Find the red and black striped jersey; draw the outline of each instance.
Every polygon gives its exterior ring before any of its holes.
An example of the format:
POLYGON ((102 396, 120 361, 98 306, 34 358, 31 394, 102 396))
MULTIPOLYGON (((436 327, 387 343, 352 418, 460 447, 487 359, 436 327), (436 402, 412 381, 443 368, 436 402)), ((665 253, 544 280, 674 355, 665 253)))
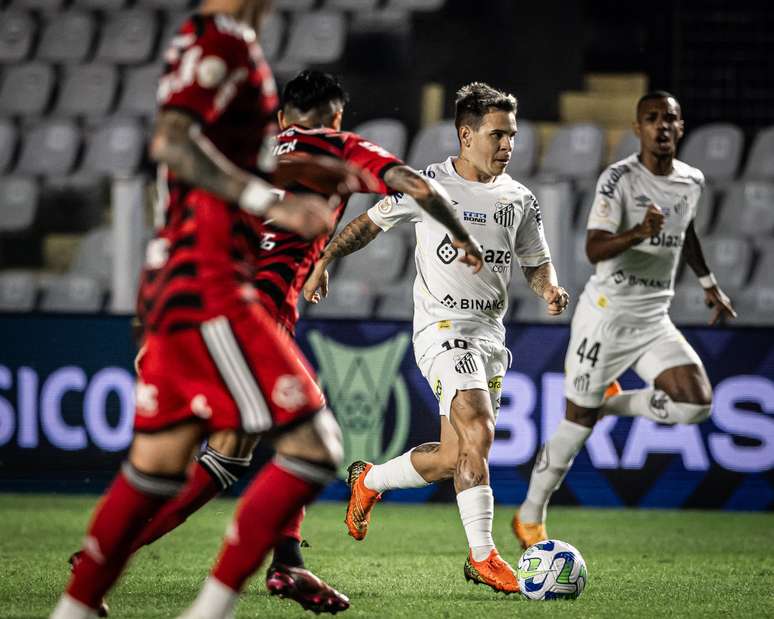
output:
MULTIPOLYGON (((159 205, 156 216, 157 235, 149 244, 138 298, 138 315, 147 330, 168 332, 197 326, 203 321, 223 312, 224 308, 256 298, 251 283, 259 240, 261 221, 199 187, 179 181, 163 167, 159 165, 159 205)), ((177 109, 196 118, 203 134, 230 161, 240 168, 254 172, 258 170, 270 171, 274 160, 272 149, 278 99, 274 79, 252 29, 225 15, 192 15, 172 40, 165 56, 167 64, 159 84, 158 97, 161 110, 177 109)))
MULTIPOLYGON (((293 332, 298 318, 297 304, 300 292, 314 263, 319 257, 330 237, 325 235, 311 241, 306 240, 294 233, 266 224, 262 230, 261 244, 254 282, 261 303, 288 331, 293 332)), ((308 129, 294 125, 278 135, 274 153, 281 158, 315 155, 335 157, 369 172, 377 180, 379 193, 386 194, 391 191, 384 181, 384 175, 391 167, 402 165, 402 161, 381 147, 352 132, 342 132, 327 128, 308 129)), ((296 193, 312 193, 301 178, 287 190, 296 193)), ((337 222, 342 217, 347 201, 342 201, 336 208, 337 222)), ((369 188, 362 186, 361 192, 369 192, 369 188)))

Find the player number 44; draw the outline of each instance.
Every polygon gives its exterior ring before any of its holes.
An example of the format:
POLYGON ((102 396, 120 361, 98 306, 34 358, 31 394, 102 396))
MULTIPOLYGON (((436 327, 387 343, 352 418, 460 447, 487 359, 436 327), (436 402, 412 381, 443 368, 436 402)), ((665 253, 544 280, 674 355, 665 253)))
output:
POLYGON ((600 342, 593 342, 590 347, 587 348, 588 343, 586 338, 584 338, 575 353, 579 356, 580 364, 587 360, 591 363, 592 368, 595 367, 598 360, 598 356, 600 349, 600 342))

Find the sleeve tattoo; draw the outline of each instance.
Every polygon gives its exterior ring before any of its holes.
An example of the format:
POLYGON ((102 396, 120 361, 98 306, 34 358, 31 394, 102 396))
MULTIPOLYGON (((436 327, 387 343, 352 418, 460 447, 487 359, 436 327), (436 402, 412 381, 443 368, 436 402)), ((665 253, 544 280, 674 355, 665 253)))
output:
POLYGON ((550 285, 558 286, 558 279, 555 270, 551 262, 547 262, 536 267, 521 267, 528 284, 538 297, 542 297, 546 287, 550 285))
POLYGON ((370 218, 367 213, 363 213, 348 224, 329 244, 326 248, 321 258, 324 263, 328 264, 337 258, 345 256, 355 252, 364 247, 374 239, 382 231, 370 218))

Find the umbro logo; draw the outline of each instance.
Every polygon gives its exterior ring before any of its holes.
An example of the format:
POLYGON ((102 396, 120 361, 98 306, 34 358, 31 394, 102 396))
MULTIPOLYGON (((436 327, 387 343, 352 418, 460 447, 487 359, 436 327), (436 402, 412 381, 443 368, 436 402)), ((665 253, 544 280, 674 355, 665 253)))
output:
POLYGON ((451 264, 457 257, 458 253, 458 249, 453 246, 451 239, 448 234, 447 234, 437 248, 436 253, 440 260, 445 264, 451 264))
POLYGON ((634 198, 636 206, 643 208, 649 207, 653 202, 647 195, 641 194, 634 198))

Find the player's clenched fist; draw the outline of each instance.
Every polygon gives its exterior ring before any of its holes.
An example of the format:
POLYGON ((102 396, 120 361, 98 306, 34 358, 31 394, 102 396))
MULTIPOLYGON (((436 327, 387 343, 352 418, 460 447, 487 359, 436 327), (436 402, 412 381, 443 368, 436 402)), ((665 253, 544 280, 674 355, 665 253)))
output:
POLYGON ((548 313, 553 316, 559 315, 566 309, 569 304, 569 294, 560 286, 547 285, 543 293, 543 297, 548 306, 548 313))
POLYGON ((455 240, 451 243, 455 248, 462 249, 464 253, 459 259, 462 262, 467 264, 472 267, 474 273, 478 273, 481 269, 483 264, 483 257, 481 251, 481 245, 471 236, 470 235, 466 241, 455 240))
POLYGON ((645 239, 658 235, 663 229, 665 221, 665 217, 661 208, 656 205, 651 204, 648 208, 642 222, 635 227, 639 237, 645 239))
POLYGON ((329 233, 335 228, 335 215, 328 207, 326 202, 317 196, 308 195, 287 197, 269 207, 266 212, 266 217, 272 224, 297 233, 307 239, 313 239, 320 235, 329 233))

